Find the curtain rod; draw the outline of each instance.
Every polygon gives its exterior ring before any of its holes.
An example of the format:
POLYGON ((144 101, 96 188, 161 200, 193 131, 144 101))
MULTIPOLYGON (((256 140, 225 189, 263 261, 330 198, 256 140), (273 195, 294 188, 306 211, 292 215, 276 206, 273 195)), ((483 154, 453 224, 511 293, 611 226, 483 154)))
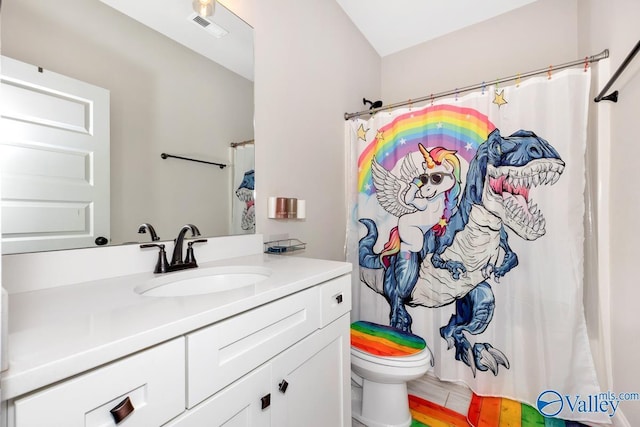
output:
POLYGON ((617 102, 618 96, 618 92, 617 90, 608 95, 605 96, 605 94, 620 75, 629 64, 635 56, 640 50, 640 39, 638 42, 617 70, 594 100, 594 102, 599 102, 603 100, 609 100, 607 101, 617 102))
POLYGON ((249 145, 254 144, 254 139, 250 139, 252 140, 247 140, 239 142, 234 142, 230 143, 230 146, 233 148, 240 146, 249 145))
MULTIPOLYGON (((436 99, 486 87, 487 83, 483 82, 478 84, 435 94, 415 99, 409 99, 409 100, 381 107, 352 113, 344 113, 344 119, 346 120, 363 115, 370 114, 380 111, 436 99)), ((546 73, 589 63, 597 62, 601 60, 609 57, 609 50, 605 49, 601 53, 570 62, 558 65, 552 65, 546 68, 519 74, 503 78, 493 80, 488 84, 497 84, 546 73)))

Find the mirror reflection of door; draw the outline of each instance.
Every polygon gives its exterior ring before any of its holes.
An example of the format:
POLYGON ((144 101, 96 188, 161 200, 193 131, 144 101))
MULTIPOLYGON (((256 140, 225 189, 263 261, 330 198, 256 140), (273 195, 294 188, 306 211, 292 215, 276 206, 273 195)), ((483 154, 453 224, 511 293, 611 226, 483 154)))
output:
MULTIPOLYGON (((194 12, 191 1, 113 0, 58 0, 51 2, 36 0, 4 0, 2 4, 2 55, 98 86, 109 90, 110 140, 110 224, 109 245, 149 242, 148 235, 138 234, 139 224, 151 223, 162 240, 172 240, 185 223, 196 224, 205 238, 247 232, 243 229, 231 229, 231 202, 237 199, 231 176, 232 168, 230 144, 253 139, 253 29, 218 2, 213 16, 206 18, 229 32, 219 39, 190 19, 194 12), (162 160, 161 153, 231 165, 224 168, 176 159, 162 160)), ((91 240, 76 248, 95 247, 95 241, 91 240)), ((25 251, 2 249, 5 254, 25 251)))
POLYGON ((0 168, 2 172, 2 248, 4 253, 24 252, 94 246, 108 242, 110 233, 109 162, 109 92, 104 89, 6 57, 2 57, 1 111, 0 168))

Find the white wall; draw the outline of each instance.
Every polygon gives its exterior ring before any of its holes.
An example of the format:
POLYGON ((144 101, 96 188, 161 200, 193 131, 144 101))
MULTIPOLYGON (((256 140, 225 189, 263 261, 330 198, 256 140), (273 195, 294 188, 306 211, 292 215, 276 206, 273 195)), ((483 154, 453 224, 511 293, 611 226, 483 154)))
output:
POLYGON ((343 260, 346 222, 344 157, 345 150, 343 113, 363 109, 362 97, 375 98, 379 97, 380 59, 335 1, 319 0, 273 0, 268 2, 255 0, 253 14, 256 38, 255 100, 256 104, 256 144, 257 230, 268 238, 273 235, 288 234, 307 243, 306 256, 343 260), (296 197, 307 201, 307 219, 298 221, 266 219, 268 196, 296 197))
MULTIPOLYGON (((610 231, 610 279, 605 285, 609 289, 611 301, 612 365, 613 377, 612 392, 640 392, 640 370, 637 365, 640 348, 640 319, 637 302, 640 297, 636 271, 640 228, 636 215, 640 207, 640 188, 636 183, 634 171, 638 169, 636 160, 640 154, 636 127, 640 108, 640 56, 639 54, 610 90, 620 90, 618 103, 606 103, 610 113, 611 143, 610 186, 601 190, 609 197, 610 231)), ((636 0, 618 0, 606 2, 594 0, 582 0, 579 4, 580 39, 582 50, 597 50, 605 48, 610 49, 611 73, 615 71, 640 38, 638 23, 640 16, 640 3, 636 0)), ((631 426, 640 426, 640 402, 622 402, 621 407, 631 426)))
POLYGON ((36 0, 9 0, 2 3, 2 54, 28 63, 109 89, 111 93, 111 206, 112 242, 141 240, 136 227, 143 222, 153 223, 162 238, 173 238, 184 223, 193 222, 207 236, 228 234, 231 191, 230 170, 179 160, 163 160, 159 157, 162 152, 229 164, 229 142, 253 139, 253 83, 191 51, 96 0, 58 0, 51 2, 36 0))

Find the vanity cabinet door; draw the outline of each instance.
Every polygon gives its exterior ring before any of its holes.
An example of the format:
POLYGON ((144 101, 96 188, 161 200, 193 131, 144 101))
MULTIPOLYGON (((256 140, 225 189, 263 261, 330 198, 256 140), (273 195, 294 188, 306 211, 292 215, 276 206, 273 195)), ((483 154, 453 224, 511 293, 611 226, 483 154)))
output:
POLYGON ((185 347, 184 338, 179 338, 122 359, 29 395, 16 399, 14 403, 15 427, 104 427, 116 425, 115 418, 122 418, 120 425, 130 427, 148 427, 161 425, 185 410, 185 347), (112 415, 111 410, 117 410, 121 408, 116 415, 112 415))
POLYGON ((273 359, 272 366, 273 377, 272 384, 272 425, 280 427, 296 427, 300 426, 311 427, 351 427, 350 368, 349 313, 308 337, 273 359))
POLYGON ((271 366, 267 364, 253 371, 197 406, 184 413, 164 426, 167 427, 201 427, 205 426, 214 427, 220 426, 229 427, 270 427, 271 407, 270 403, 271 391, 271 366))

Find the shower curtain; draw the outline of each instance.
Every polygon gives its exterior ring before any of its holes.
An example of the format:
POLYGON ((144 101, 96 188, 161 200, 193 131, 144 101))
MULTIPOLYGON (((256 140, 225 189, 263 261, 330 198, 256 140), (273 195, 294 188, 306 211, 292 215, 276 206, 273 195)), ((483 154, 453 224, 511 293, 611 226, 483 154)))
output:
POLYGON ((590 80, 590 70, 571 69, 548 76, 531 78, 511 86, 488 86, 475 93, 433 102, 426 106, 378 112, 368 120, 358 119, 346 122, 345 133, 350 149, 349 215, 347 235, 347 257, 356 267, 353 279, 353 317, 405 329, 425 338, 434 356, 434 372, 441 380, 465 382, 478 395, 505 397, 529 404, 545 415, 570 420, 609 423, 609 412, 596 408, 590 398, 601 393, 592 359, 583 310, 583 271, 585 152, 590 80))
POLYGON ((249 234, 255 232, 255 208, 254 204, 255 196, 255 167, 254 144, 245 144, 232 147, 233 176, 232 185, 232 212, 231 216, 232 222, 232 234, 249 234))

